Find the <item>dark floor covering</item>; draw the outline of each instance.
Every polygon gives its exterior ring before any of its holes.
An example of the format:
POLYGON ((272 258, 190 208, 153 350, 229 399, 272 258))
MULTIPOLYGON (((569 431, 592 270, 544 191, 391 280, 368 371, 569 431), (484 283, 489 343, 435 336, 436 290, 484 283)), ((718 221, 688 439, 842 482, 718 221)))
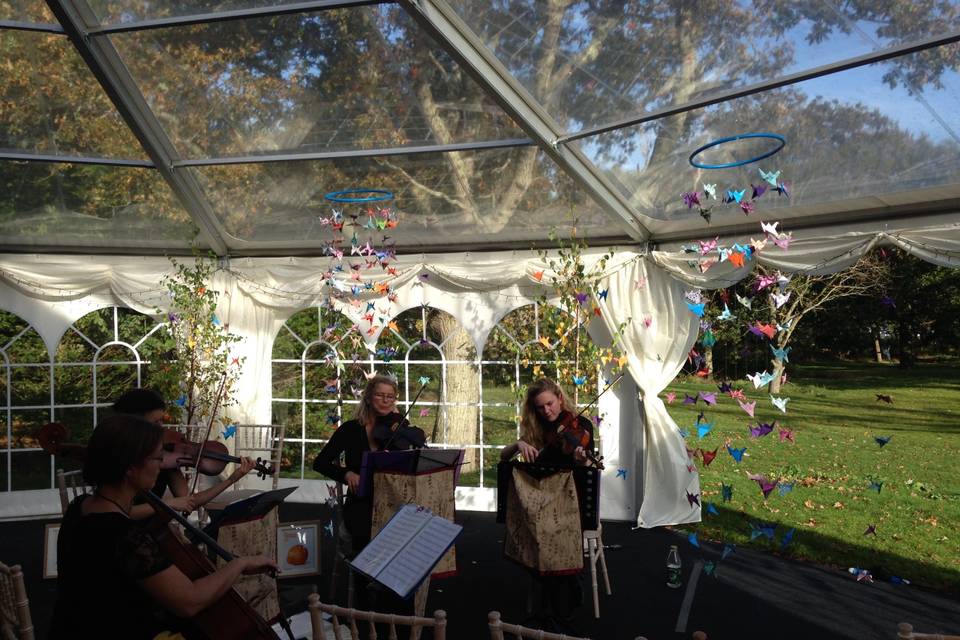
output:
MULTIPOLYGON (((594 639, 633 639, 641 635, 651 640, 689 638, 694 630, 704 630, 711 639, 811 638, 896 639, 896 623, 907 621, 924 633, 960 633, 960 603, 955 594, 934 592, 911 585, 895 585, 888 582, 857 583, 851 575, 741 547, 719 565, 714 577, 701 572, 684 634, 675 631, 685 591, 697 559, 716 559, 720 548, 704 543, 702 551, 695 551, 679 533, 667 530, 632 530, 630 523, 604 522, 603 534, 613 596, 600 595, 600 620, 593 619, 588 569, 581 578, 586 600, 563 630, 594 639), (665 587, 665 559, 670 544, 678 544, 683 558, 684 587, 676 590, 665 587)), ((448 619, 448 639, 467 640, 489 638, 485 620, 490 610, 500 610, 505 621, 519 623, 530 619, 525 610, 530 583, 522 569, 502 557, 503 525, 497 524, 493 513, 459 512, 456 520, 465 528, 457 542, 458 576, 432 582, 426 610, 445 609, 448 619)), ((45 638, 56 594, 56 580, 41 578, 43 520, 0 523, 0 561, 22 564, 38 638, 45 638)), ((315 586, 323 598, 327 597, 332 554, 332 539, 323 537, 321 576, 280 580, 281 601, 288 615, 305 609, 306 596, 315 586)), ((327 506, 288 504, 281 507, 281 521, 330 519, 327 506)), ((341 583, 336 600, 345 605, 345 587, 341 583)))

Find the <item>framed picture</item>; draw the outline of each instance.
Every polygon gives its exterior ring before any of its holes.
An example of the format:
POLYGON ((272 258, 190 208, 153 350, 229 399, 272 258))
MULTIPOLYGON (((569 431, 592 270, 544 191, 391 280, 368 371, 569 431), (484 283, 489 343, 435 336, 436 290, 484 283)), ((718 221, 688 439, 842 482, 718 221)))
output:
POLYGON ((61 523, 51 523, 45 526, 43 554, 43 579, 57 578, 57 544, 61 523))
POLYGON ((315 575, 320 574, 320 562, 319 535, 321 524, 318 520, 302 522, 283 523, 278 526, 276 534, 277 542, 276 546, 277 552, 278 577, 282 578, 315 575))

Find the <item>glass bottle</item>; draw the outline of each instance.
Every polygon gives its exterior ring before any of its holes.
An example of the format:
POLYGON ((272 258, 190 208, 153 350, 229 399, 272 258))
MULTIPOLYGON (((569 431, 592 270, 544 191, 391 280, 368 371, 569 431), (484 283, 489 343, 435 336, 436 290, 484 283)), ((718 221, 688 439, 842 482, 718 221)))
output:
POLYGON ((671 588, 679 588, 681 585, 681 569, 682 565, 677 546, 671 545, 666 561, 667 573, 667 586, 671 588))

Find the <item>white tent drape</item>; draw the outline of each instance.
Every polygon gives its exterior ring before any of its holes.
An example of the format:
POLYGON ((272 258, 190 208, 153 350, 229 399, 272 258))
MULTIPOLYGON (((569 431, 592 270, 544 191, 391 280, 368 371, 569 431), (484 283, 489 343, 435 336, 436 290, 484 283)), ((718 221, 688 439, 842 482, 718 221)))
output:
POLYGON ((699 320, 684 304, 684 286, 664 271, 641 258, 625 264, 604 279, 607 296, 598 302, 607 329, 615 336, 620 326, 621 346, 628 359, 629 372, 640 389, 643 411, 643 424, 645 439, 643 496, 637 521, 643 527, 699 521, 699 508, 691 505, 686 496, 687 492, 699 494, 699 477, 695 470, 688 470, 689 461, 684 440, 658 395, 677 375, 697 337, 699 320))

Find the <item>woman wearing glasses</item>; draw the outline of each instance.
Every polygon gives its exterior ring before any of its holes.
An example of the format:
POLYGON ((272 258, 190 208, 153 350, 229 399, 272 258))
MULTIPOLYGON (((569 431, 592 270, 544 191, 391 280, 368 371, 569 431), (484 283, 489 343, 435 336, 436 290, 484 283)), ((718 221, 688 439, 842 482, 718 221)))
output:
MULTIPOLYGON (((313 469, 334 480, 349 485, 343 511, 343 522, 350 536, 349 557, 360 552, 370 540, 372 517, 372 500, 370 496, 359 498, 358 493, 362 456, 365 451, 379 451, 385 443, 374 435, 380 431, 401 419, 395 408, 398 390, 397 382, 394 378, 382 375, 374 375, 367 383, 362 395, 355 419, 343 423, 335 431, 314 462, 313 469), (342 453, 344 458, 344 465, 340 461, 342 453)), ((417 427, 405 427, 419 431, 417 427)))

